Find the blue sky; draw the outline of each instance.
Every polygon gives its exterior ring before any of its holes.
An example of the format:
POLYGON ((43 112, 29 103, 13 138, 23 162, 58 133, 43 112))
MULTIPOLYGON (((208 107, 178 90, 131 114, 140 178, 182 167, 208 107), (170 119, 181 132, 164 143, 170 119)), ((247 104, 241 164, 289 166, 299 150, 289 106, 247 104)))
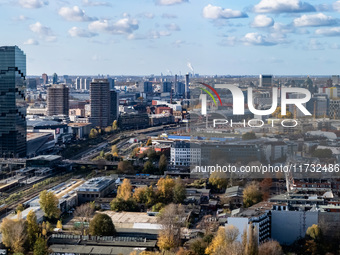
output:
POLYGON ((1 45, 17 45, 24 50, 27 56, 27 65, 28 75, 39 75, 43 72, 74 75, 97 74, 124 75, 138 75, 188 73, 193 68, 195 73, 206 74, 251 74, 270 73, 276 75, 290 74, 317 75, 339 74, 340 58, 340 1, 292 0, 152 0, 48 0, 0 0, 1 45))

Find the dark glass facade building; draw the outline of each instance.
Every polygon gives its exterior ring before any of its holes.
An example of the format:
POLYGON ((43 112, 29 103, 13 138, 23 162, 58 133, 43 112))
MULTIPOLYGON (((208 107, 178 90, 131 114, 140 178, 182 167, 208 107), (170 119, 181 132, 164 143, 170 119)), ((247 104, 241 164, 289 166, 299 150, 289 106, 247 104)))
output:
POLYGON ((23 51, 16 46, 4 46, 0 48, 0 157, 26 157, 26 107, 25 98, 26 56, 23 51))

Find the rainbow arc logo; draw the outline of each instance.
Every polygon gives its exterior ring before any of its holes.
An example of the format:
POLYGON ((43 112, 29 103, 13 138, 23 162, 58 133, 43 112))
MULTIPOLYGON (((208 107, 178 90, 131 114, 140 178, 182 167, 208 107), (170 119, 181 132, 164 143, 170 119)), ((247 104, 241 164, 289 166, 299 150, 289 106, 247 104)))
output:
MULTIPOLYGON (((198 83, 210 89, 217 97, 219 101, 221 106, 222 106, 222 102, 220 97, 216 90, 211 86, 207 84, 200 82, 198 83)), ((214 102, 215 106, 217 106, 217 104, 216 100, 212 94, 211 92, 204 88, 200 88, 201 90, 205 92, 211 97, 214 102)))

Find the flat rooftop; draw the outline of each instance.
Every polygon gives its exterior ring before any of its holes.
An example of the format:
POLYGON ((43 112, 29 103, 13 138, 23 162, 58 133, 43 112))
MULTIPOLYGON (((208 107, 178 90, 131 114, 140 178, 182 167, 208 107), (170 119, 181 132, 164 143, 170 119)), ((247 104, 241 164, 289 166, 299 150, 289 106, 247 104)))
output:
POLYGON ((104 213, 111 217, 114 224, 117 223, 133 223, 131 224, 138 223, 146 223, 157 224, 157 217, 153 216, 148 216, 148 214, 143 212, 119 212, 109 211, 105 211, 104 213))
POLYGON ((92 124, 88 123, 69 123, 68 126, 73 127, 80 127, 89 126, 92 124))
POLYGON ((30 160, 39 160, 52 161, 56 160, 61 159, 61 156, 57 155, 40 155, 38 156, 37 156, 33 158, 29 159, 30 160))
POLYGON ((87 181, 85 183, 78 187, 77 191, 84 192, 88 191, 91 192, 99 192, 105 188, 109 185, 114 181, 114 179, 109 177, 101 177, 99 178, 94 178, 87 181))

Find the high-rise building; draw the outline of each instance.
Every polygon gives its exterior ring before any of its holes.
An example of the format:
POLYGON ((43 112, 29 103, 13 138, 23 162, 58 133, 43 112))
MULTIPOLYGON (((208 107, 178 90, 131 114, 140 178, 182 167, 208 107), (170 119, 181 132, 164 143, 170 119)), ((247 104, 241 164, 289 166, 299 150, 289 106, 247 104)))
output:
POLYGON ((332 84, 335 85, 340 85, 340 76, 338 75, 332 75, 331 80, 332 80, 332 84))
POLYGON ((56 84, 58 85, 53 85, 47 89, 47 114, 48 116, 59 115, 69 115, 69 88, 64 84, 56 84))
POLYGON ((75 81, 75 89, 77 90, 81 90, 81 78, 79 77, 77 77, 75 81))
POLYGON ((185 92, 185 84, 182 82, 177 81, 176 84, 175 89, 176 93, 175 94, 179 96, 183 96, 184 98, 185 92))
POLYGON ((49 84, 48 83, 48 75, 45 73, 42 74, 43 85, 49 84))
POLYGON ((111 125, 110 120, 110 96, 111 98, 110 89, 110 85, 107 79, 94 79, 90 85, 90 110, 91 108, 90 121, 93 126, 104 127, 111 125))
POLYGON ((145 93, 152 93, 153 91, 153 89, 152 82, 148 81, 145 81, 143 85, 143 89, 142 92, 145 93))
POLYGON ((114 120, 118 120, 119 114, 119 96, 118 91, 111 89, 110 92, 110 116, 109 123, 111 123, 112 124, 114 120))
POLYGON ((259 87, 272 87, 273 85, 273 76, 271 75, 262 75, 262 73, 259 77, 259 87))
POLYGON ((162 83, 161 92, 166 93, 170 93, 172 90, 172 82, 165 81, 162 83))
POLYGON ((52 80, 53 84, 58 84, 58 76, 55 72, 52 77, 52 80))
POLYGON ((23 51, 16 46, 4 46, 0 48, 0 157, 25 157, 27 152, 26 145, 26 114, 25 91, 26 61, 26 56, 23 51))
POLYGON ((189 91, 189 74, 186 74, 185 77, 185 97, 186 99, 190 98, 189 91))
POLYGON ((37 80, 34 78, 31 78, 27 79, 27 89, 29 89, 36 90, 37 88, 37 80))

